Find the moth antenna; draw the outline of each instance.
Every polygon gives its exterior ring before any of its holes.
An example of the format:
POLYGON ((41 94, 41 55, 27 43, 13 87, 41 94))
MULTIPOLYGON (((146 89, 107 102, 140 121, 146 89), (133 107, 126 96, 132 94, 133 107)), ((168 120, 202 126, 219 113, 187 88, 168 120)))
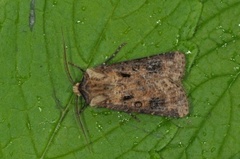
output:
POLYGON ((122 44, 118 46, 118 47, 115 51, 103 64, 104 65, 105 65, 109 62, 119 53, 122 48, 123 47, 128 43, 122 43, 122 44))
POLYGON ((69 62, 67 63, 77 68, 82 72, 84 72, 86 71, 79 66, 73 63, 69 62))
POLYGON ((73 86, 75 83, 70 73, 67 61, 66 48, 65 41, 63 33, 63 29, 62 31, 62 38, 63 42, 64 56, 64 65, 65 71, 67 75, 68 79, 70 82, 70 84, 71 82, 73 86))
MULTIPOLYGON (((75 102, 75 107, 76 119, 79 124, 80 128, 82 131, 84 135, 85 141, 86 139, 87 144, 91 143, 91 141, 88 136, 87 134, 88 134, 86 130, 85 129, 84 123, 81 119, 81 116, 80 116, 83 111, 86 107, 85 104, 80 110, 78 105, 79 99, 79 98, 80 97, 76 96, 75 100, 76 104, 75 102)), ((91 152, 93 150, 89 147, 88 147, 91 152)))
MULTIPOLYGON (((82 131, 86 140, 87 144, 91 143, 90 139, 87 134, 87 132, 84 128, 84 123, 81 119, 81 115, 80 117, 81 112, 83 112, 83 110, 84 110, 86 106, 81 107, 81 109, 79 109, 78 104, 79 98, 76 94, 75 99, 75 110, 77 122, 79 123, 80 128, 82 131)), ((66 46, 65 41, 63 33, 63 29, 62 31, 63 48, 64 50, 64 65, 65 69, 68 79, 72 84, 73 85, 75 85, 75 83, 70 73, 70 71, 68 65, 69 64, 75 67, 76 67, 83 72, 85 71, 80 67, 72 63, 68 62, 67 63, 67 59, 66 46)), ((88 145, 88 147, 91 152, 91 149, 88 145)))

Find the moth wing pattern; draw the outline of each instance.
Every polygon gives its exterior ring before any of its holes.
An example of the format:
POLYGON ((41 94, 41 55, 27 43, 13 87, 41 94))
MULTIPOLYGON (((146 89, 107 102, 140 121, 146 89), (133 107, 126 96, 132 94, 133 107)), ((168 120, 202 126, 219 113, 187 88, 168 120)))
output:
POLYGON ((87 69, 80 85, 79 90, 89 106, 103 107, 128 112, 135 112, 158 115, 176 117, 182 117, 188 115, 188 104, 187 97, 181 82, 184 75, 185 67, 185 54, 178 52, 161 54, 152 56, 109 65, 102 65, 95 68, 91 68, 87 69))
POLYGON ((183 53, 177 52, 172 52, 170 53, 166 53, 138 59, 127 61, 122 62, 110 65, 107 66, 109 67, 104 67, 104 71, 101 66, 96 68, 96 70, 101 69, 98 71, 109 72, 113 71, 120 72, 124 72, 130 74, 134 72, 139 72, 139 70, 142 74, 146 74, 150 75, 149 78, 153 77, 149 74, 151 73, 160 78, 162 77, 166 77, 170 78, 174 81, 177 81, 182 80, 185 70, 185 56, 183 53))

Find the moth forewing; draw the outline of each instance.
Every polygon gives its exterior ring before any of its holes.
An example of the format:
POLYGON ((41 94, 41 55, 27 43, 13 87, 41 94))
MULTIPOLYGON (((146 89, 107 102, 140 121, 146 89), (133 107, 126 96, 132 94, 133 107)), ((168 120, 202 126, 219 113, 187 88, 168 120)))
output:
POLYGON ((81 83, 74 86, 74 91, 77 95, 81 94, 86 101, 90 106, 103 107, 126 112, 134 112, 173 117, 182 117, 188 114, 189 111, 187 98, 183 87, 181 83, 185 70, 185 54, 178 52, 171 52, 133 60, 118 63, 109 65, 101 65, 97 67, 87 69, 83 76, 81 83))

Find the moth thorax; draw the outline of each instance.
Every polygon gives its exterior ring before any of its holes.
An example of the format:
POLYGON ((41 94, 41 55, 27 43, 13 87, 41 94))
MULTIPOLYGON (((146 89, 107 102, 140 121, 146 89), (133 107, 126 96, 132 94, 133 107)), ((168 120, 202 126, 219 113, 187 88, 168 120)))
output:
POLYGON ((80 92, 78 88, 79 88, 80 83, 76 83, 73 87, 73 91, 77 96, 81 96, 80 92))

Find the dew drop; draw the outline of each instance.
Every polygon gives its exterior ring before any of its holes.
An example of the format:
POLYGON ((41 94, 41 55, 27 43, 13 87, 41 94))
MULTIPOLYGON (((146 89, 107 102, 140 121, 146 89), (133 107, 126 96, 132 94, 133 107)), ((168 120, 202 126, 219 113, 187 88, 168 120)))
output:
POLYGON ((28 121, 27 126, 30 131, 31 129, 31 125, 28 121))
POLYGON ((132 30, 131 27, 127 27, 129 28, 125 29, 123 33, 126 34, 127 34, 132 30))
POLYGON ((158 35, 162 35, 162 31, 158 31, 158 35))
POLYGON ((199 115, 200 114, 196 113, 192 116, 195 117, 199 117, 199 115))
POLYGON ((202 144, 204 144, 204 145, 208 143, 205 141, 203 141, 202 144))
POLYGON ((213 152, 217 149, 214 147, 213 147, 211 148, 211 152, 213 152))
POLYGON ((163 121, 159 122, 157 126, 160 127, 162 126, 162 122, 163 121))
POLYGON ((139 137, 136 136, 135 139, 137 140, 132 144, 135 145, 139 144, 139 140, 138 142, 139 137))
POLYGON ((141 41, 142 46, 146 46, 146 43, 142 42, 141 41))
POLYGON ((52 6, 55 7, 57 5, 57 1, 53 1, 53 2, 52 6))
POLYGON ((225 43, 221 46, 223 47, 227 47, 227 43, 225 43))
POLYGON ((122 125, 123 125, 129 121, 130 120, 126 118, 121 114, 119 112, 118 116, 119 120, 119 124, 122 125))
POLYGON ((161 20, 157 20, 156 23, 156 24, 161 25, 161 20))
POLYGON ((224 28, 220 25, 221 26, 217 26, 216 29, 220 29, 224 28))
POLYGON ((160 46, 159 42, 158 44, 157 42, 155 45, 156 48, 159 48, 160 46))
POLYGON ((203 132, 203 136, 206 136, 207 135, 206 132, 203 132))
POLYGON ((105 111, 104 110, 103 115, 108 116, 106 115, 111 115, 112 113, 112 111, 105 111))
POLYGON ((38 107, 39 111, 42 112, 42 108, 40 107, 38 107))
POLYGON ((100 133, 103 129, 102 125, 97 122, 96 123, 96 128, 97 128, 100 133))
POLYGON ((239 69, 238 65, 237 67, 232 68, 236 71, 240 70, 239 69))
POLYGON ((39 96, 37 96, 37 102, 40 103, 41 101, 41 97, 39 96))
POLYGON ((178 147, 183 147, 183 146, 182 142, 179 142, 178 145, 178 147))
POLYGON ((81 9, 83 10, 81 11, 83 11, 87 10, 86 9, 85 5, 84 7, 83 5, 81 9))
POLYGON ((98 117, 98 113, 94 111, 91 111, 92 116, 96 117, 97 115, 98 117))
POLYGON ((179 42, 180 36, 178 33, 176 36, 175 44, 173 45, 177 46, 179 42))
POLYGON ((77 20, 76 23, 77 24, 85 24, 86 18, 82 18, 81 20, 77 20))
POLYGON ((20 86, 23 84, 19 79, 18 84, 20 86))
POLYGON ((234 57, 232 57, 231 56, 230 61, 234 61, 235 62, 236 61, 234 57))

